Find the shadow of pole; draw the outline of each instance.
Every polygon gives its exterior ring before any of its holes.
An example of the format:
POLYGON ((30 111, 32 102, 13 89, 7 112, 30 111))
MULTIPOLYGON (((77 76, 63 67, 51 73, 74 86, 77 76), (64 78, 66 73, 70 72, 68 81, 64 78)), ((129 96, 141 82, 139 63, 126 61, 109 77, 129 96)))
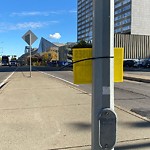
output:
POLYGON ((147 147, 148 148, 150 148, 150 142, 146 142, 148 143, 143 143, 133 144, 125 145, 117 146, 116 145, 115 150, 135 150, 133 149, 137 150, 139 150, 137 149, 141 150, 147 147))

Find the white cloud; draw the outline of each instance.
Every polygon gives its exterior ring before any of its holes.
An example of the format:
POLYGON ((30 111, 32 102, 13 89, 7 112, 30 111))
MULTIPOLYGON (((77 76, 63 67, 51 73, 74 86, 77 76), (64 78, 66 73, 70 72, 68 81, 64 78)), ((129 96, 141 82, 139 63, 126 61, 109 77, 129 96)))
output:
POLYGON ((50 38, 55 39, 60 39, 61 37, 60 33, 53 33, 55 34, 50 34, 50 38))
POLYGON ((73 13, 77 13, 77 10, 71 10, 68 12, 73 13))
POLYGON ((14 12, 9 15, 13 17, 16 16, 22 17, 31 16, 49 16, 51 14, 60 14, 64 11, 53 11, 45 12, 47 11, 44 12, 36 11, 33 11, 29 12, 14 12))
POLYGON ((40 28, 46 25, 46 23, 38 22, 26 22, 22 23, 19 23, 10 27, 11 30, 23 29, 30 28, 34 29, 39 28, 40 28))
POLYGON ((0 23, 0 32, 4 32, 12 30, 16 30, 29 29, 35 29, 42 28, 49 25, 59 23, 58 21, 50 21, 42 22, 38 21, 40 22, 26 22, 14 24, 8 23, 0 23))
POLYGON ((67 12, 72 13, 77 13, 77 11, 75 10, 67 10, 69 11, 63 10, 58 10, 56 11, 29 11, 15 12, 11 13, 10 16, 13 17, 17 16, 22 17, 37 16, 50 16, 52 14, 58 14, 56 15, 60 14, 59 15, 66 13, 69 13, 67 12))

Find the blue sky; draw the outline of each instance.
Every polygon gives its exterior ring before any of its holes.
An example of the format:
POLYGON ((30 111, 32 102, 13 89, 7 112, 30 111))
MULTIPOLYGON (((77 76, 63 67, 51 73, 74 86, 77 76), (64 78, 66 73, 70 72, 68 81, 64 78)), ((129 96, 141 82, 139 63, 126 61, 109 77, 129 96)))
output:
POLYGON ((24 52, 24 47, 28 45, 25 43, 27 42, 23 41, 22 36, 29 30, 31 30, 38 38, 38 40, 31 46, 34 47, 38 47, 40 40, 41 36, 52 42, 58 42, 62 43, 71 42, 76 42, 77 40, 77 0, 3 0, 1 1, 0 10, 0 54, 7 55, 14 55, 21 56, 24 52))

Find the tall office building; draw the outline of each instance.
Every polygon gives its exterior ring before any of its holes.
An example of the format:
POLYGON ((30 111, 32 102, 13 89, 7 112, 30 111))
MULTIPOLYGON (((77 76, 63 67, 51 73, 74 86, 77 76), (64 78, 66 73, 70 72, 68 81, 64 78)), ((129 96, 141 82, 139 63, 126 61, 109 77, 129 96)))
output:
MULTIPOLYGON (((150 10, 149 8, 150 4, 150 0, 114 0, 115 3, 114 8, 114 32, 117 33, 135 34, 138 35, 150 35, 150 27, 149 29, 150 21, 150 10)), ((82 39, 88 41, 92 40, 92 0, 78 0, 78 23, 77 28, 78 26, 77 35, 77 39, 78 41, 82 39)))
POLYGON ((150 8, 149 10, 150 4, 150 0, 115 0, 115 12, 114 21, 115 33, 127 33, 137 35, 150 35, 150 27, 149 29, 150 21, 150 8))
POLYGON ((77 41, 79 41, 83 39, 83 40, 90 41, 92 40, 92 19, 93 11, 92 4, 92 0, 78 0, 78 10, 77 19, 78 17, 77 24, 77 41))
POLYGON ((131 0, 115 0, 115 3, 114 8, 115 6, 114 10, 115 8, 114 17, 114 32, 117 33, 131 33, 131 0))

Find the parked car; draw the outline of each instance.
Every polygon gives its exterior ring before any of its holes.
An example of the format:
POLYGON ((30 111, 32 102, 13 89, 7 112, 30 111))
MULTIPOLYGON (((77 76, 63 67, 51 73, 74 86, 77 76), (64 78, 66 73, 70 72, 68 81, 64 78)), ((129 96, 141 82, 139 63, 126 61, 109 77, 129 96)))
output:
POLYGON ((124 60, 124 65, 123 63, 124 67, 134 67, 135 61, 136 60, 124 60))
POLYGON ((56 60, 52 60, 51 63, 52 66, 54 67, 58 66, 58 61, 56 60))
POLYGON ((17 61, 15 60, 11 60, 10 62, 10 66, 17 66, 17 61))
POLYGON ((142 67, 143 67, 143 61, 145 60, 136 60, 134 66, 135 67, 139 68, 142 67))
POLYGON ((145 60, 142 65, 144 68, 150 68, 150 60, 145 60))

